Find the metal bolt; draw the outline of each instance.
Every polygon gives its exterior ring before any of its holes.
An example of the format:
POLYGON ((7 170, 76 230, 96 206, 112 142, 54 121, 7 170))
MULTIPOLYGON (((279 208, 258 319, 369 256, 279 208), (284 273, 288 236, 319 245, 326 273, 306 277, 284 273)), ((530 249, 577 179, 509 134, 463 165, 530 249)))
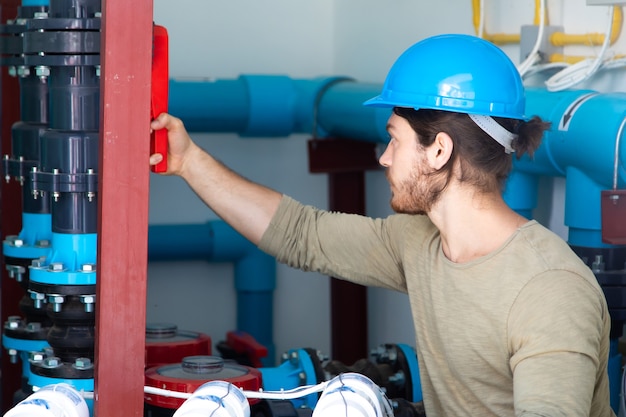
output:
POLYGON ((8 70, 9 74, 11 77, 15 77, 17 74, 17 70, 15 66, 10 66, 8 70))
POLYGON ((595 258, 594 262, 592 264, 591 268, 594 273, 601 272, 605 270, 605 264, 603 260, 603 256, 601 255, 596 255, 595 258))
POLYGON ((43 294, 32 291, 28 291, 30 292, 31 299, 35 300, 34 301, 34 307, 38 309, 40 309, 45 299, 45 295, 43 294))
POLYGON ((50 74, 50 67, 41 65, 35 67, 35 72, 37 76, 43 79, 43 78, 47 78, 50 74))
POLYGON ((47 368, 55 368, 61 366, 61 362, 60 358, 53 356, 52 357, 48 357, 43 360, 43 366, 47 368))
POLYGON ((42 327, 41 323, 37 322, 31 322, 26 325, 26 330, 30 332, 36 332, 40 331, 42 327))
POLYGON ((101 67, 100 65, 96 65, 96 75, 97 77, 101 77, 101 67))
POLYGON ((22 247, 24 245, 24 241, 21 239, 18 238, 13 240, 13 246, 18 247, 22 247))
POLYGON ((82 265, 81 266, 81 272, 93 272, 96 270, 96 266, 95 264, 87 263, 82 265))
POLYGON ((47 16, 49 16, 47 12, 35 12, 34 14, 34 18, 37 19, 44 19, 49 17, 47 16))
POLYGON ((6 269, 10 278, 15 278, 17 282, 22 282, 23 275, 26 271, 25 268, 19 265, 6 265, 6 269))
MULTIPOLYGON (((91 192, 87 192, 87 197, 89 202, 91 202, 93 201, 95 197, 95 193, 90 191, 91 192)), ((95 173, 94 169, 90 168, 88 169, 87 170, 87 174, 90 175, 94 175, 95 173)))
MULTIPOLYGON (((37 199, 39 195, 39 191, 33 188, 32 192, 33 198, 34 199, 36 200, 37 199)), ((33 179, 36 174, 37 174, 38 170, 37 167, 32 167, 31 172, 33 179)))
POLYGON ((299 360, 299 356, 297 352, 295 350, 290 353, 290 357, 289 360, 291 364, 295 365, 297 364, 299 360))
POLYGON ((93 368, 93 364, 89 358, 77 358, 74 363, 73 366, 75 369, 84 370, 93 368))
MULTIPOLYGON (((60 196, 60 193, 56 191, 53 191, 52 196, 54 201, 57 202, 60 196)), ((54 168, 52 172, 54 176, 59 174, 59 169, 55 168, 54 168)))
POLYGON ((31 267, 38 268, 44 267, 45 259, 46 258, 42 257, 38 259, 33 259, 31 262, 31 267))
POLYGON ((64 264, 61 262, 53 262, 55 263, 50 263, 49 268, 50 271, 55 272, 60 272, 64 271, 64 264))
POLYGON ((29 361, 32 362, 39 362, 43 361, 44 357, 44 353, 42 352, 36 352, 34 351, 29 353, 29 361))
MULTIPOLYGON (((10 158, 8 154, 5 154, 3 157, 4 162, 5 166, 9 164, 10 158)), ((8 183, 9 183, 11 178, 9 174, 6 174, 5 177, 5 182, 8 183)))
POLYGON ((284 352, 281 356, 281 358, 282 362, 286 362, 289 358, 289 356, 287 352, 284 352))
POLYGON ((22 321, 21 317, 17 316, 9 316, 6 323, 5 324, 5 328, 10 329, 16 329, 20 327, 22 321))
POLYGON ((306 381, 306 374, 304 372, 300 372, 298 375, 300 382, 300 384, 304 384, 306 381))
POLYGON ((50 241, 46 239, 42 239, 35 242, 35 246, 42 247, 49 247, 50 245, 50 241))
POLYGON ((79 297, 81 302, 84 303, 85 307, 85 312, 89 313, 93 312, 94 308, 95 300, 95 295, 82 295, 79 297))
POLYGON ((56 312, 60 312, 61 310, 62 305, 64 302, 64 296, 57 294, 49 294, 48 297, 48 302, 52 304, 53 306, 53 311, 56 312))
POLYGON ((26 66, 18 66, 17 69, 17 76, 24 78, 28 77, 30 74, 30 68, 26 66))
POLYGON ((94 15, 95 18, 101 18, 102 14, 101 12, 95 12, 94 15))
POLYGON ((15 364, 18 362, 18 351, 15 349, 8 349, 8 353, 10 357, 10 363, 15 364))

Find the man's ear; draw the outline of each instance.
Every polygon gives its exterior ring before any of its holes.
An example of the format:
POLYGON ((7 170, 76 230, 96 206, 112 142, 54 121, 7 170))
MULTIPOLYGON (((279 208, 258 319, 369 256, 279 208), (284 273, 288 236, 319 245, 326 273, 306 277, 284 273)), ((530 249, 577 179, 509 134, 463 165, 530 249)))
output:
POLYGON ((428 149, 428 159, 431 167, 437 170, 441 169, 449 160, 451 156, 453 148, 453 142, 450 136, 444 132, 439 132, 436 136, 434 141, 428 149))

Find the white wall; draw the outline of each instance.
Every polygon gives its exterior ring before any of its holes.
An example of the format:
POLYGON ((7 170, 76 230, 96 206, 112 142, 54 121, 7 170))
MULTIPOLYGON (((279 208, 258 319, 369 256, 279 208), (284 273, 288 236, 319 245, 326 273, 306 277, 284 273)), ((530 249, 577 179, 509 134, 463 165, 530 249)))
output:
MULTIPOLYGON (((170 72, 173 77, 234 78, 241 74, 285 74, 297 79, 325 75, 347 75, 361 81, 382 83, 387 71, 397 56, 411 44, 427 36, 442 33, 473 33, 471 0, 440 0, 431 2, 412 0, 298 0, 232 0, 219 2, 208 0, 155 0, 154 21, 168 28, 170 39, 170 72)), ((185 329, 206 332, 217 342, 235 325, 232 266, 194 262, 190 263, 151 263, 149 267, 148 321, 171 321, 185 329)), ((306 135, 297 135, 284 139, 242 139, 234 135, 206 135, 193 135, 201 145, 242 174, 310 204, 327 207, 326 175, 309 175, 307 168, 306 135)), ((277 355, 290 348, 312 347, 330 355, 328 279, 317 274, 301 272, 279 265, 275 298, 275 338, 277 355)), ((179 179, 152 175, 150 223, 199 223, 215 217, 179 179)), ((405 295, 378 289, 369 289, 370 348, 382 343, 414 343, 409 307, 405 295)), ((549 23, 563 26, 566 33, 604 32, 607 19, 606 7, 587 7, 584 0, 548 0, 549 23)), ((489 33, 515 33, 522 24, 532 24, 535 2, 531 0, 505 1, 486 0, 486 27, 489 33)), ((537 211, 539 219, 565 238, 567 230, 563 225, 563 179, 545 179, 541 185, 540 207, 537 211)), ((389 214, 387 184, 381 172, 367 174, 367 214, 377 217, 389 214)), ((624 71, 611 71, 579 87, 603 91, 624 91, 624 71)), ((594 55, 590 47, 569 46, 565 54, 594 55)), ((519 46, 502 47, 515 62, 519 61, 519 46)), ((626 53, 626 43, 621 39, 611 50, 615 53, 626 53)))

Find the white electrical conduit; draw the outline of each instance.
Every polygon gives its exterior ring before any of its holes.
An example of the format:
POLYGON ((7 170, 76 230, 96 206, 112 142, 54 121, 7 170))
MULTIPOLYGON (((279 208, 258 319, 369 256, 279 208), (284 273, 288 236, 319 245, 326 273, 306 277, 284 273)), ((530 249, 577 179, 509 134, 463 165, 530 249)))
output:
POLYGON ((531 51, 524 61, 517 68, 519 72, 521 77, 524 77, 530 69, 532 67, 541 60, 539 52, 540 47, 543 40, 544 33, 545 29, 545 22, 546 0, 540 0, 539 21, 539 26, 536 41, 531 51))
POLYGON ((601 49, 596 59, 586 59, 575 64, 569 66, 554 75, 544 82, 548 91, 560 91, 571 87, 589 78, 598 71, 603 64, 605 54, 610 44, 610 40, 613 23, 614 6, 609 6, 609 21, 607 29, 601 49))
POLYGON ((482 39, 484 34, 485 17, 484 8, 484 0, 480 0, 479 3, 479 23, 477 36, 482 39))

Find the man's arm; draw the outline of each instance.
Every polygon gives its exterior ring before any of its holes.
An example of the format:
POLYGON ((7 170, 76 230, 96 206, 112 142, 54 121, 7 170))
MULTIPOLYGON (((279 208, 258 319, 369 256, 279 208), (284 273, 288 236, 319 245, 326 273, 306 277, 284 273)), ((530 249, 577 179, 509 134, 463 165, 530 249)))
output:
MULTIPOLYGON (((163 112, 150 125, 151 129, 156 130, 164 128, 168 130, 168 168, 164 175, 177 175, 184 179, 196 194, 220 217, 253 243, 258 244, 276 211, 282 197, 280 193, 241 177, 203 150, 192 141, 181 120, 163 112)), ((150 156, 150 164, 154 165, 162 161, 163 155, 155 154, 150 156)))

